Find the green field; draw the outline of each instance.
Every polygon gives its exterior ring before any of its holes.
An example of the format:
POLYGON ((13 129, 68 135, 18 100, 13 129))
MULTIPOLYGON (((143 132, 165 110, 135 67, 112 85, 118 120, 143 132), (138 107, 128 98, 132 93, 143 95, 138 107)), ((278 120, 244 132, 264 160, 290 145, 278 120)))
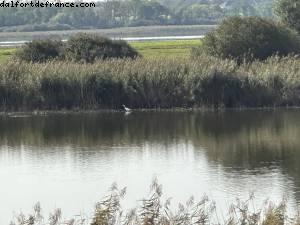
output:
POLYGON ((147 41, 131 42, 130 44, 139 52, 145 57, 164 56, 164 57, 175 56, 184 56, 182 57, 189 56, 189 55, 192 48, 200 45, 201 41, 199 40, 170 40, 166 41, 147 41))
MULTIPOLYGON (((201 41, 199 40, 167 40, 165 41, 140 41, 130 42, 130 46, 131 45, 144 57, 151 57, 160 56, 167 57, 172 56, 185 57, 189 56, 190 52, 192 48, 200 45, 201 41)), ((13 55, 13 54, 16 50, 16 48, 0 48, 0 62, 3 62, 13 55)))
POLYGON ((13 55, 13 53, 17 50, 14 48, 0 48, 0 62, 6 61, 9 57, 13 55))

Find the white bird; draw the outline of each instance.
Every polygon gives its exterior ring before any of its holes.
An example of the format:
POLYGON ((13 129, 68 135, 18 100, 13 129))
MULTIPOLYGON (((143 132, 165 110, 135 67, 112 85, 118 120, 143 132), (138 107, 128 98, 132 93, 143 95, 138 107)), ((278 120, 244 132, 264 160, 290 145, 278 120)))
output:
POLYGON ((125 111, 128 112, 132 111, 129 107, 128 109, 125 105, 122 105, 125 111))

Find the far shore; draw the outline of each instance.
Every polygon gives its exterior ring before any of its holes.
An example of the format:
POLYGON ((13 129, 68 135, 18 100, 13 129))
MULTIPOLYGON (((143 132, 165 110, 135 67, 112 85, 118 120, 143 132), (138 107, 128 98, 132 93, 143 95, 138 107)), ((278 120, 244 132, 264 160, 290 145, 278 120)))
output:
POLYGON ((118 38, 143 37, 152 37, 175 36, 199 36, 203 35, 212 30, 216 28, 217 25, 171 25, 167 26, 151 26, 131 27, 127 27, 104 29, 69 30, 53 31, 46 31, 24 32, 0 32, 0 42, 31 41, 29 40, 40 39, 54 38, 61 39, 66 39, 70 36, 74 34, 79 32, 90 33, 96 33, 100 35, 106 36, 110 38, 118 38))
POLYGON ((229 108, 221 108, 205 107, 183 108, 145 108, 133 109, 129 112, 127 112, 120 107, 120 109, 93 109, 95 110, 89 109, 77 109, 55 110, 35 110, 13 111, 0 111, 0 116, 16 116, 16 117, 40 115, 68 114, 89 114, 112 113, 126 113, 127 115, 132 113, 136 113, 165 112, 204 112, 202 113, 209 112, 226 112, 231 111, 229 112, 248 111, 268 111, 291 110, 300 110, 300 106, 293 106, 291 107, 251 107, 229 108))

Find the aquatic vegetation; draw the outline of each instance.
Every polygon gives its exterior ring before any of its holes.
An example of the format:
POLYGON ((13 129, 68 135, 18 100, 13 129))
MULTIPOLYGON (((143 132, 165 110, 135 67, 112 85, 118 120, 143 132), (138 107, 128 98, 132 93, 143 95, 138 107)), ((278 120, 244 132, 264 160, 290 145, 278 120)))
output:
POLYGON ((285 106, 300 106, 300 60, 295 57, 273 57, 263 62, 256 61, 250 64, 237 65, 233 60, 223 60, 203 55, 195 59, 174 58, 126 59, 115 59, 96 62, 92 64, 78 64, 70 62, 63 62, 51 61, 39 64, 33 64, 12 60, 0 66, 0 110, 5 111, 35 110, 92 109, 121 109, 123 103, 130 108, 172 108, 176 107, 185 108, 211 107, 215 108, 230 107, 262 107, 285 106))
POLYGON ((205 196, 198 202, 192 197, 184 204, 179 204, 177 210, 173 210, 171 206, 171 197, 164 201, 162 197, 162 187, 154 178, 150 191, 149 197, 142 200, 139 206, 134 209, 125 211, 121 204, 126 192, 126 188, 119 190, 116 184, 112 185, 110 193, 99 202, 96 205, 94 213, 92 217, 84 216, 78 216, 67 220, 63 219, 62 213, 61 209, 57 209, 49 215, 48 221, 41 214, 41 208, 39 202, 35 205, 32 215, 26 216, 22 214, 18 215, 11 223, 11 225, 42 225, 46 224, 55 225, 60 225, 64 224, 71 225, 83 225, 87 224, 94 225, 193 225, 204 225, 208 224, 231 225, 282 225, 286 224, 295 225, 299 224, 299 218, 289 218, 286 211, 286 202, 284 199, 279 205, 275 205, 269 201, 266 201, 261 209, 257 209, 251 207, 254 195, 250 195, 248 200, 244 201, 238 200, 230 207, 227 218, 220 219, 218 216, 215 203, 205 196))

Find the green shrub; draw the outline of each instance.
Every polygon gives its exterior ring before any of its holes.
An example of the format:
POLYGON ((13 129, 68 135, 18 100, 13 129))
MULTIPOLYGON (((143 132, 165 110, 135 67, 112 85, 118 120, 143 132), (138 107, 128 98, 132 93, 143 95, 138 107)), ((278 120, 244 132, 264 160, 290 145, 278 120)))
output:
POLYGON ((138 52, 134 49, 124 41, 116 41, 103 37, 93 34, 80 33, 71 37, 68 41, 65 47, 64 52, 67 59, 73 61, 80 62, 93 63, 96 59, 119 58, 134 58, 138 56, 138 52))
POLYGON ((283 23, 284 24, 295 30, 299 33, 300 31, 300 4, 299 0, 278 0, 277 3, 275 10, 276 13, 280 18, 283 23))
MULTIPOLYGON (((229 58, 237 60, 238 64, 244 61, 264 60, 273 55, 285 56, 291 54, 298 54, 300 51, 300 39, 295 33, 287 28, 272 21, 266 19, 255 17, 248 17, 244 18, 238 17, 232 17, 223 21, 221 25, 214 31, 206 35, 203 41, 201 50, 204 52, 217 57, 224 58, 229 58)), ((196 55, 199 50, 194 50, 196 55)))
POLYGON ((61 52, 63 44, 61 41, 51 40, 34 40, 34 41, 27 43, 20 49, 16 52, 16 57, 21 60, 23 61, 32 62, 36 62, 40 63, 49 60, 57 58, 61 56, 61 52))

